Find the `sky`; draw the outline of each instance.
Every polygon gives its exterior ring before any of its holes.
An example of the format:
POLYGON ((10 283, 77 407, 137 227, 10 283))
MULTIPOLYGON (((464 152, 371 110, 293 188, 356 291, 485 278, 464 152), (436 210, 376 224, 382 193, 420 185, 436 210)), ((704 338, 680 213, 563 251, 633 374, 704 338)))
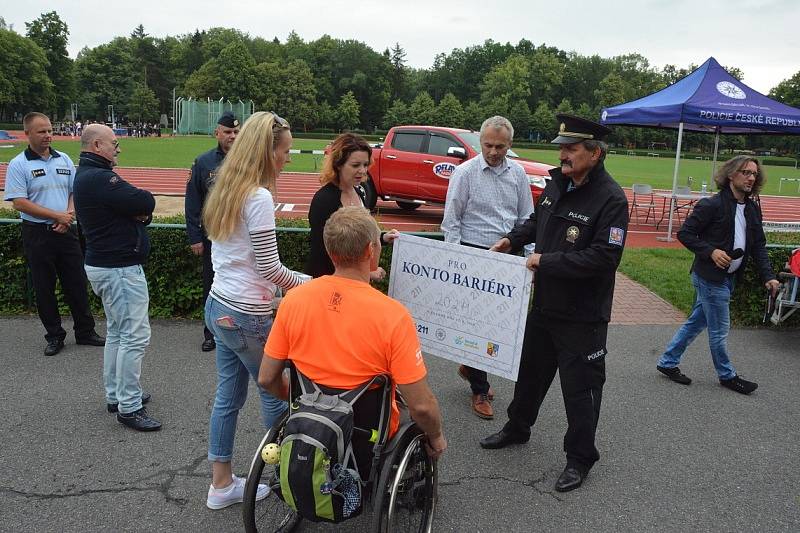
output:
POLYGON ((56 10, 70 29, 69 53, 73 58, 85 46, 91 47, 110 41, 114 36, 127 35, 141 22, 147 33, 155 37, 173 36, 218 26, 235 28, 254 36, 284 41, 292 29, 307 42, 327 34, 335 38, 360 40, 379 52, 398 43, 407 51, 407 66, 430 69, 437 54, 483 43, 487 39, 515 44, 521 39, 587 55, 614 56, 637 52, 648 59, 652 67, 700 65, 712 55, 724 66, 738 67, 744 74, 744 83, 763 93, 800 71, 800 0, 619 0, 558 2, 537 0, 454 1, 428 0, 363 1, 317 0, 230 0, 226 2, 203 0, 48 0, 0 0, 0 15, 19 32, 25 34, 25 24, 47 11, 56 10))

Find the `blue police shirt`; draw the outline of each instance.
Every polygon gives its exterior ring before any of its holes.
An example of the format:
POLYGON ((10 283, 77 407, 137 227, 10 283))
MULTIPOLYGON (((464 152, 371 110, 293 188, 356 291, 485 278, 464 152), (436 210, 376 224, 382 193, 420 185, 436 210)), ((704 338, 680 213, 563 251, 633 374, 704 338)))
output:
MULTIPOLYGON (((8 166, 6 176, 4 200, 10 201, 16 198, 24 198, 40 206, 56 211, 67 211, 69 197, 72 193, 75 174, 75 167, 68 155, 50 148, 50 158, 44 159, 29 148, 12 159, 8 166)), ((55 220, 37 218, 21 212, 21 219, 33 222, 54 224, 55 220)))

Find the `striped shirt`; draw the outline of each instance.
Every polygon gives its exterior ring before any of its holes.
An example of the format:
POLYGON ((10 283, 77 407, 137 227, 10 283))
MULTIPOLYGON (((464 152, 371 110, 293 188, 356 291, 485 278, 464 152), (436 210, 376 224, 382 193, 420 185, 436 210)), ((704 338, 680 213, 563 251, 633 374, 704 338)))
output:
POLYGON ((450 180, 447 193, 444 216, 441 226, 446 242, 468 244, 486 248, 490 247, 509 232, 515 225, 524 223, 533 211, 533 204, 529 181, 523 168, 517 163, 507 158, 498 167, 490 167, 481 154, 458 166, 453 173, 450 180))
POLYGON ((275 227, 274 206, 271 193, 265 188, 260 188, 245 203, 243 210, 243 222, 229 238, 224 241, 212 241, 212 263, 215 274, 210 293, 212 297, 227 306, 244 313, 256 315, 266 315, 272 313, 272 300, 278 287, 289 289, 303 283, 307 276, 294 272, 281 264, 278 250, 275 227))

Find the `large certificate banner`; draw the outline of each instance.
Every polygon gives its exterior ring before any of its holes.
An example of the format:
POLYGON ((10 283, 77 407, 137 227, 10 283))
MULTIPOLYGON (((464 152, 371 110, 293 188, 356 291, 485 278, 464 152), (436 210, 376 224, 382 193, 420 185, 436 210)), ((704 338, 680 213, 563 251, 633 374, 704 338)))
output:
POLYGON ((516 381, 518 372, 533 273, 525 267, 525 259, 518 256, 500 253, 403 234, 394 241, 389 291, 389 295, 407 306, 415 321, 423 352, 486 371, 492 374, 516 381))

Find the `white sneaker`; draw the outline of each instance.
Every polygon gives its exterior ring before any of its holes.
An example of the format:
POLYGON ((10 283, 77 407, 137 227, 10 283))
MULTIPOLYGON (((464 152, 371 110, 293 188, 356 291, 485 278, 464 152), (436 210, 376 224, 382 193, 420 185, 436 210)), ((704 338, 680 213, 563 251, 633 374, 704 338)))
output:
MULTIPOLYGON (((243 502, 245 484, 246 482, 245 478, 238 477, 234 475, 232 483, 223 489, 215 489, 212 483, 209 488, 206 504, 208 508, 215 510, 222 509, 234 504, 243 502)), ((262 500, 268 496, 270 491, 269 486, 260 483, 257 490, 256 499, 258 501, 262 500)))

